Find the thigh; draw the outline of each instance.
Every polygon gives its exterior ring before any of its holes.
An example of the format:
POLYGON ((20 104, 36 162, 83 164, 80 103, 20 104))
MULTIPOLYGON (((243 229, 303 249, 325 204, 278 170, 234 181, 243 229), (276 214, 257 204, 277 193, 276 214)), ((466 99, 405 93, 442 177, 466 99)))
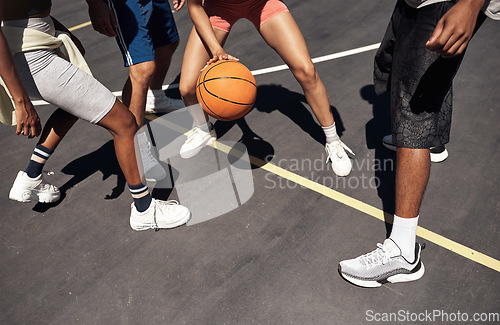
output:
POLYGON ((235 4, 229 1, 219 0, 204 0, 203 6, 209 18, 211 24, 214 29, 220 30, 228 33, 231 29, 235 22, 242 18, 244 11, 241 5, 235 4))
MULTIPOLYGON (((193 27, 185 49, 181 71, 180 85, 181 89, 194 91, 197 79, 201 71, 211 57, 211 55, 199 36, 195 28, 193 27)), ((221 45, 224 45, 228 35, 228 33, 214 28, 215 35, 221 45)))
POLYGON ((289 12, 283 12, 270 19, 264 24, 260 26, 259 32, 268 45, 276 51, 290 68, 292 72, 297 68, 303 65, 305 62, 310 63, 311 59, 303 36, 300 30, 292 16, 289 12))
POLYGON ((258 30, 262 25, 275 16, 281 13, 289 11, 286 5, 280 0, 250 0, 252 1, 247 1, 245 10, 246 12, 245 18, 252 22, 258 30))
POLYGON ((43 99, 52 104, 81 119, 94 123, 98 122, 109 112, 117 98, 111 92, 92 76, 86 73, 62 58, 56 56, 45 68, 34 74, 32 77, 37 90, 43 99))

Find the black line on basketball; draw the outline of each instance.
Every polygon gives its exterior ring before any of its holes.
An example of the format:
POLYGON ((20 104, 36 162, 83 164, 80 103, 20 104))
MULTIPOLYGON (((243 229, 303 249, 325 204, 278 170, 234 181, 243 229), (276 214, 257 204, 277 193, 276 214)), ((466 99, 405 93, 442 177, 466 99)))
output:
MULTIPOLYGON (((203 97, 202 93, 200 92, 199 91, 199 96, 203 102, 205 107, 213 114, 217 116, 221 119, 223 120, 227 120, 227 118, 226 118, 222 116, 221 116, 213 111, 207 104, 203 97)), ((200 83, 199 87, 201 85, 200 83)))
POLYGON ((255 102, 249 103, 243 103, 232 101, 228 99, 223 98, 215 94, 208 90, 204 83, 202 84, 206 92, 213 96, 214 97, 221 100, 231 103, 239 105, 249 105, 254 103, 255 102))
POLYGON ((240 77, 229 76, 227 77, 216 77, 205 80, 201 83, 204 83, 215 80, 222 79, 228 79, 241 80, 249 83, 256 87, 257 87, 255 83, 250 80, 240 77))

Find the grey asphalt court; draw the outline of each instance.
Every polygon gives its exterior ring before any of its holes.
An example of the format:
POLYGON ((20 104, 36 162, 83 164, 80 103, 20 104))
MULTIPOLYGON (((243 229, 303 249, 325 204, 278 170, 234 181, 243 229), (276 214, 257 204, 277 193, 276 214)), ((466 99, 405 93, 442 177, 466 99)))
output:
MULTIPOLYGON (((244 143, 255 164, 242 168, 253 189, 219 216, 170 230, 135 232, 129 226, 131 197, 114 155, 112 138, 106 130, 79 120, 44 167, 47 180, 61 188, 63 198, 55 204, 18 203, 8 199, 8 193, 18 171, 25 168, 37 140, 16 136, 14 127, 0 126, 0 204, 1 208, 0 231, 0 324, 349 324, 380 323, 499 324, 500 305, 499 171, 500 151, 499 111, 500 93, 500 23, 488 19, 472 41, 454 84, 454 114, 448 160, 433 165, 421 212, 418 241, 427 243, 422 258, 427 271, 420 281, 399 284, 388 284, 376 289, 364 289, 345 282, 336 271, 339 261, 372 251, 386 237, 394 207, 394 154, 381 146, 382 137, 390 132, 387 96, 375 96, 372 78, 373 60, 396 1, 285 0, 302 31, 312 58, 325 58, 315 65, 326 87, 342 139, 355 153, 352 175, 339 179, 324 163, 324 139, 299 86, 288 69, 270 69, 284 64, 278 55, 269 48, 248 21, 237 22, 224 48, 254 72, 258 87, 256 107, 239 122, 216 122, 216 130, 222 143, 244 143)), ((120 91, 128 73, 114 40, 98 34, 88 25, 73 30, 87 49, 86 58, 96 78, 112 91, 120 91)), ((175 14, 181 40, 165 82, 168 96, 180 98, 177 87, 184 49, 192 24, 186 7, 175 14)), ((53 0, 53 15, 70 28, 89 21, 85 0, 53 0)), ((189 170, 171 151, 158 148, 161 154, 174 155, 163 162, 175 184, 181 166, 189 170)), ((153 190, 156 198, 181 200, 181 191, 175 187, 153 190)), ((218 187, 199 183, 218 206, 229 206, 223 195, 217 196, 218 187)), ((43 123, 56 107, 36 103, 43 123)), ((189 181, 209 175, 195 165, 189 181)), ((222 158, 233 147, 210 149, 222 158)), ((169 118, 149 116, 152 127, 169 118)), ((207 202, 202 192, 198 202, 207 202)))

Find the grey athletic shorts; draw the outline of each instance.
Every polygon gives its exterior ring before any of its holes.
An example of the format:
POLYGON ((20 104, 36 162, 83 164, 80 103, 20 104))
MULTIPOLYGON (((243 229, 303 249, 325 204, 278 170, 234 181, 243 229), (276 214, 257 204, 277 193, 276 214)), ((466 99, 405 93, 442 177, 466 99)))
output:
MULTIPOLYGON (((14 57, 15 66, 23 84, 31 99, 42 99, 68 112, 77 117, 92 123, 97 123, 111 110, 117 98, 96 79, 60 57, 51 50, 36 50, 22 53, 17 53, 14 57)), ((55 36, 54 24, 50 17, 17 20, 4 22, 4 26, 11 26, 35 29, 55 36)))
MULTIPOLYGON (((375 58, 374 81, 376 94, 380 94, 390 91, 391 96, 391 125, 393 138, 397 147, 424 149, 440 146, 449 143, 452 114, 452 82, 459 68, 463 58, 463 54, 454 58, 441 58, 439 54, 426 49, 425 44, 432 34, 437 23, 441 18, 457 1, 447 1, 426 6, 420 9, 415 9, 407 5, 404 0, 398 0, 385 35, 375 58)), ((482 12, 477 20, 476 31, 486 17, 482 12)))

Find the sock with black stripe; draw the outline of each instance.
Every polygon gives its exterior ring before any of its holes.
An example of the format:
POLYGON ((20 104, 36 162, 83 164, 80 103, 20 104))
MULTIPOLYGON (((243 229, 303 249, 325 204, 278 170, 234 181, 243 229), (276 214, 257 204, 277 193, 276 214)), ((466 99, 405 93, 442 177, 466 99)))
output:
POLYGON ((151 203, 152 199, 151 195, 150 195, 148 187, 144 184, 141 183, 137 185, 128 185, 130 191, 132 195, 134 202, 134 204, 138 212, 142 212, 146 211, 149 207, 151 203))
POLYGON ((340 139, 337 133, 336 128, 335 121, 332 125, 325 127, 322 126, 322 130, 324 131, 326 137, 326 141, 327 143, 331 143, 336 141, 340 141, 340 139))
POLYGON ((42 172, 42 170, 47 160, 53 152, 53 150, 47 148, 41 144, 37 144, 29 161, 28 165, 25 170, 26 174, 31 178, 35 178, 39 176, 42 172))

